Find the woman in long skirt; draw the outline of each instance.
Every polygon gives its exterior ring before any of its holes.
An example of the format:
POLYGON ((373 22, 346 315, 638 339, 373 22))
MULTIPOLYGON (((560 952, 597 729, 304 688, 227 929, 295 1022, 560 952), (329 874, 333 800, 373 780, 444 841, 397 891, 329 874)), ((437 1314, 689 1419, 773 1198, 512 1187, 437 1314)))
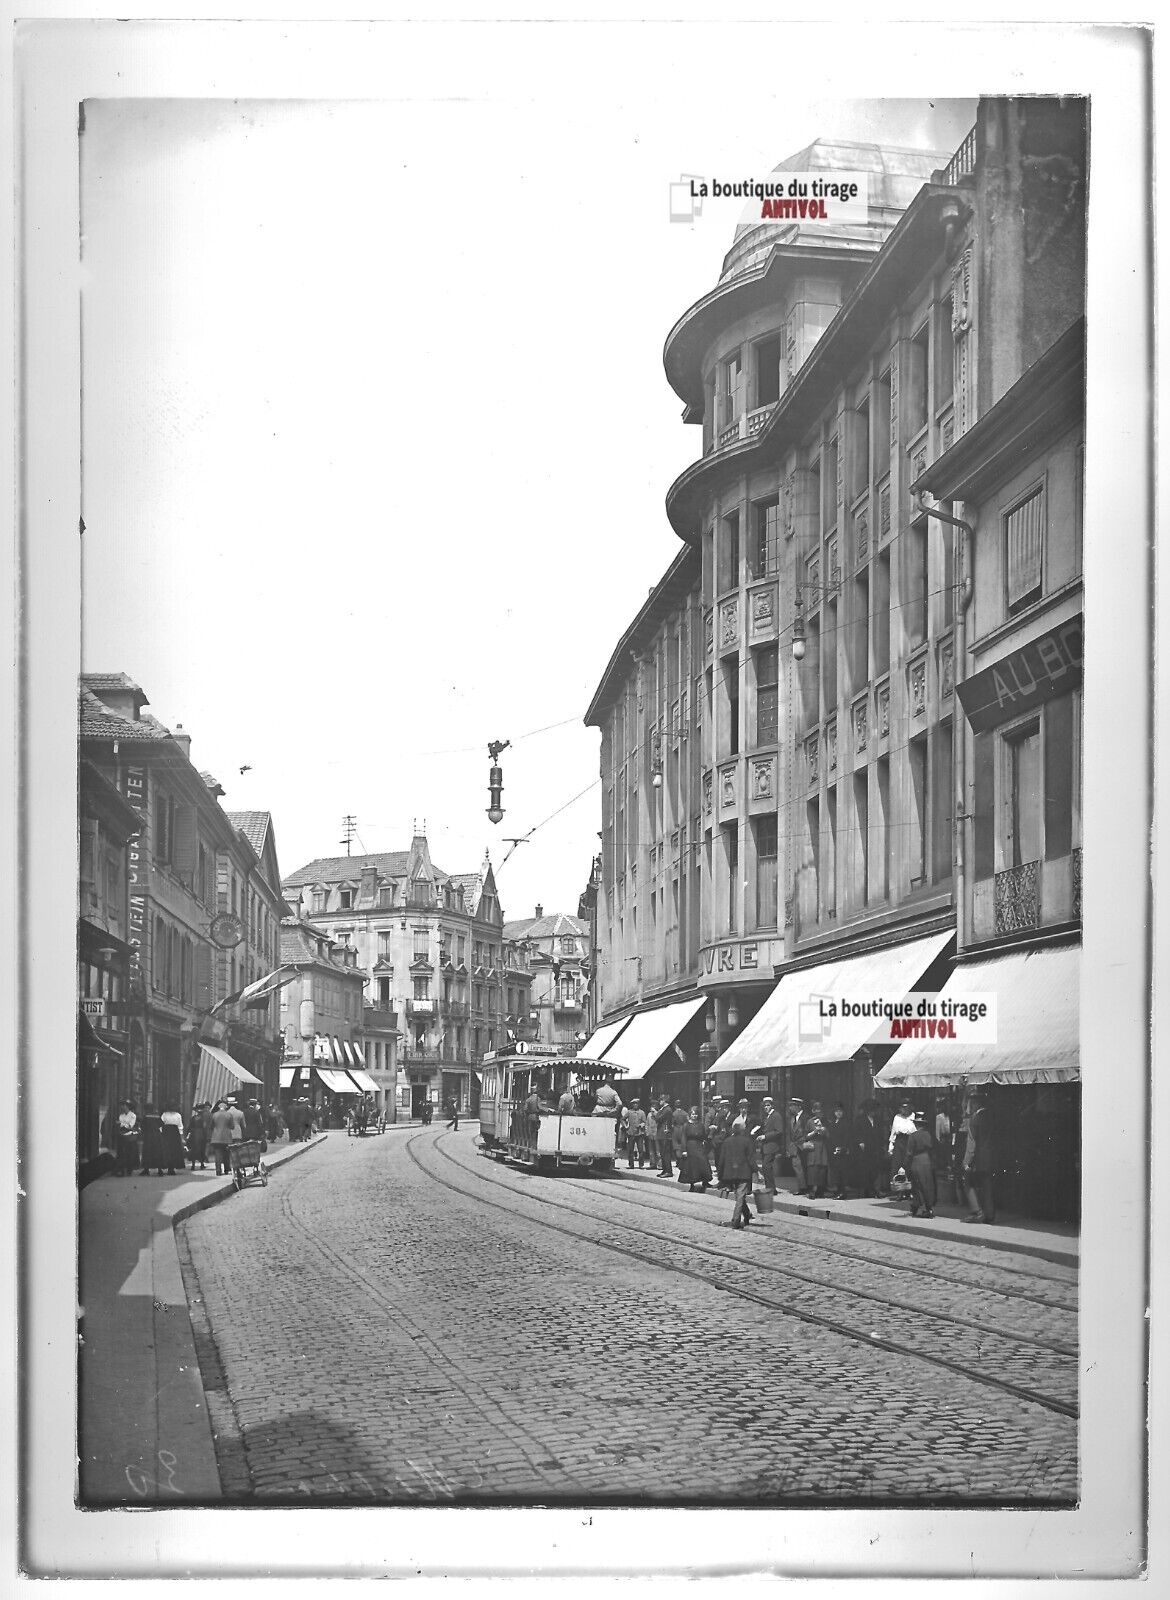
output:
POLYGON ((683 1130, 685 1145, 681 1177, 689 1186, 689 1192, 693 1192, 697 1184, 704 1194, 711 1180, 711 1172, 706 1143, 706 1130, 700 1117, 698 1107, 691 1107, 690 1117, 683 1130))
POLYGON ((156 1169, 157 1175, 161 1177, 164 1160, 161 1119, 152 1102, 148 1102, 144 1108, 143 1123, 142 1166, 139 1175, 148 1176, 152 1166, 156 1169))
POLYGON ((935 1214, 936 1192, 936 1179, 933 1160, 933 1140, 926 1126, 924 1113, 918 1112, 914 1114, 915 1130, 906 1140, 906 1165, 911 1187, 911 1216, 921 1215, 927 1218, 933 1218, 935 1214))
POLYGON ((187 1141, 189 1157, 193 1170, 197 1163, 200 1168, 205 1168, 210 1122, 210 1106, 204 1102, 194 1107, 187 1129, 187 1141))
POLYGON ((168 1102, 161 1116, 161 1145, 162 1157, 166 1164, 168 1175, 175 1176, 175 1168, 184 1169, 186 1154, 183 1141, 183 1124, 181 1114, 172 1102, 168 1102))

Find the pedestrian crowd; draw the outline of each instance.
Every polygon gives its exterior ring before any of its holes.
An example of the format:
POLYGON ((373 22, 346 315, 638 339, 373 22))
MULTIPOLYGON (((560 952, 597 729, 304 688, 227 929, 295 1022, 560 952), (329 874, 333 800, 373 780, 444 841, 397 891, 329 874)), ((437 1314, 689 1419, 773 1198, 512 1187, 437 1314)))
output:
MULTIPOLYGON (((240 1097, 231 1094, 213 1103, 206 1101, 196 1104, 186 1123, 172 1101, 159 1113, 152 1102, 146 1102, 140 1116, 134 1100, 123 1100, 117 1120, 115 1176, 149 1176, 152 1168, 158 1176, 174 1176, 187 1167, 205 1169, 210 1157, 218 1175, 230 1170, 228 1146, 245 1141, 257 1141, 263 1148, 284 1134, 286 1122, 279 1108, 270 1103, 263 1107, 256 1098, 240 1103, 240 1097)), ((309 1136, 292 1133, 298 1101, 288 1108, 289 1138, 309 1136)))
POLYGON ((934 1217, 940 1178, 953 1178, 956 1199, 967 1207, 966 1222, 994 1222, 993 1155, 990 1127, 982 1092, 971 1088, 964 1099, 962 1122, 954 1135, 949 1116, 940 1108, 930 1129, 926 1114, 904 1098, 887 1126, 874 1099, 866 1100, 852 1120, 839 1102, 827 1114, 822 1102, 793 1097, 784 1115, 769 1095, 756 1113, 746 1098, 714 1097, 704 1111, 663 1094, 644 1109, 638 1097, 620 1111, 619 1148, 625 1148, 629 1168, 656 1168, 660 1177, 672 1177, 703 1193, 715 1184, 721 1197, 734 1199, 731 1226, 740 1228, 752 1219, 748 1200, 757 1177, 768 1195, 778 1194, 785 1161, 790 1167, 800 1196, 846 1200, 852 1197, 907 1199, 913 1216, 934 1217))

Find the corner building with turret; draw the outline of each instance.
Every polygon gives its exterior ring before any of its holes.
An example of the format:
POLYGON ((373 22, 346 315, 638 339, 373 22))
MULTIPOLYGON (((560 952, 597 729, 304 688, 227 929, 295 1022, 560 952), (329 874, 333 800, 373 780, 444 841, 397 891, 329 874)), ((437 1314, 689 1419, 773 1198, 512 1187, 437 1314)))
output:
MULTIPOLYGON (((816 1031, 800 1007, 815 995, 943 990, 973 955, 1000 961, 989 977, 1012 993, 1045 984, 1056 968, 1044 952, 1079 946, 1079 649, 1083 364, 1086 106, 1078 100, 982 100, 974 128, 954 154, 815 142, 775 170, 868 173, 868 222, 741 225, 715 288, 681 316, 665 344, 665 372, 702 438, 701 453, 668 490, 666 511, 682 548, 614 651, 585 719, 601 731, 602 869, 598 898, 597 1044, 641 1085, 696 1101, 701 1089, 843 1103, 849 1113, 893 1076, 894 1047, 868 1044, 873 1024, 816 1031), (985 704, 998 661, 1025 687, 1037 660, 1055 663, 1053 680, 990 715, 985 704), (983 673, 978 727, 972 728, 962 696, 983 673)), ((895 1081, 927 1106, 950 1104, 980 1066, 931 1059, 895 1081)), ((1041 1080, 1063 1101, 1050 1126, 1068 1141, 1078 1072, 1075 1014, 1041 1080)), ((990 1081, 1014 1091, 1028 1087, 1028 1029, 1009 1018, 990 1081)), ((1035 1084, 1006 1111, 1036 1108, 1035 1084)), ((1072 965, 1058 957, 1065 997, 1072 965)))

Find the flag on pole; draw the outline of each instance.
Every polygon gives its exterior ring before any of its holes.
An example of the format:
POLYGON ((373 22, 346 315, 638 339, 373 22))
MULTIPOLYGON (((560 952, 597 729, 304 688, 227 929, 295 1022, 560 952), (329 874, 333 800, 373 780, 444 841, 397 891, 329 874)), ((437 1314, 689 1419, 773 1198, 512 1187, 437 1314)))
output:
POLYGON ((234 993, 225 997, 212 1006, 210 1011, 212 1015, 226 1007, 235 1003, 252 1004, 267 997, 285 986, 297 976, 296 968, 280 967, 271 973, 250 983, 234 993))

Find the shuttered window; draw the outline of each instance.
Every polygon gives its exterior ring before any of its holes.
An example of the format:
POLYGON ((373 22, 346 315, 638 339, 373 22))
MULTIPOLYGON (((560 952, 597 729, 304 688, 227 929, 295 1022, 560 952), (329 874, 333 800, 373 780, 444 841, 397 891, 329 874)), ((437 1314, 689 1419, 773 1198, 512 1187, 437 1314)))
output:
POLYGON ((1045 511, 1044 492, 1041 486, 1006 515, 1005 522, 1005 565, 1007 588, 1007 608, 1009 615, 1038 599, 1041 593, 1045 511))

